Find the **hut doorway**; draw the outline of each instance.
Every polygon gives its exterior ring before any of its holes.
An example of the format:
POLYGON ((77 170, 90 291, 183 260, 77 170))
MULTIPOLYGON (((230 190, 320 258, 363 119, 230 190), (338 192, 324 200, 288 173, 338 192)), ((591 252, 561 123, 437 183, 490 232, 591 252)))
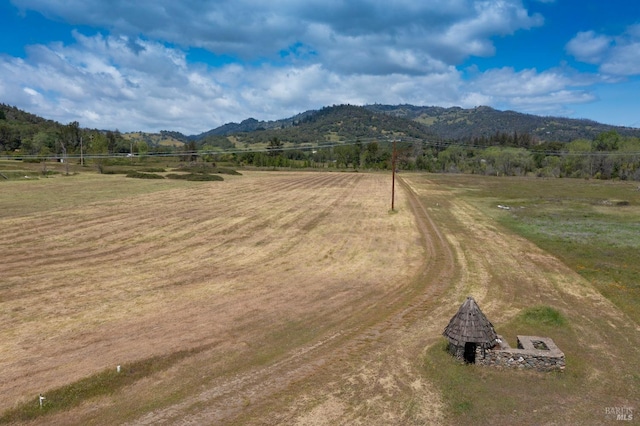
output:
POLYGON ((472 342, 467 342, 465 343, 464 352, 464 360, 466 363, 473 364, 475 363, 476 349, 476 343, 472 342))

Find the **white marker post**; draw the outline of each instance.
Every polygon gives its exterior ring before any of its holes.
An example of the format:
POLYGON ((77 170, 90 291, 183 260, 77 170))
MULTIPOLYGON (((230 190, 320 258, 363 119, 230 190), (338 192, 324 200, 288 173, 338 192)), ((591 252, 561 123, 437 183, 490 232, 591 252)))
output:
POLYGON ((39 402, 40 408, 43 408, 43 402, 46 398, 41 394, 39 396, 39 402))

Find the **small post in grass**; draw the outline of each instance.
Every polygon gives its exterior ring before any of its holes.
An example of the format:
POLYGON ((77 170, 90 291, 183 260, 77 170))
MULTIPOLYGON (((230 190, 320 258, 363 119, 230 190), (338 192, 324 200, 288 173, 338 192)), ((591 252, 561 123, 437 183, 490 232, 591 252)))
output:
POLYGON ((42 410, 43 407, 43 403, 46 398, 41 394, 39 396, 39 405, 42 410))

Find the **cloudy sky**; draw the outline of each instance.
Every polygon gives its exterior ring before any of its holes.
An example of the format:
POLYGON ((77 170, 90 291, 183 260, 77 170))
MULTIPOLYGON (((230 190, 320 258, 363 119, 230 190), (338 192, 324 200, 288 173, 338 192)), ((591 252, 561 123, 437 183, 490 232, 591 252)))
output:
POLYGON ((377 103, 473 107, 483 105, 542 115, 588 118, 610 124, 640 127, 640 11, 635 0, 183 0, 0 0, 0 101, 63 123, 78 120, 83 127, 137 131, 175 130, 194 135, 223 124, 252 117, 261 120, 283 119, 307 110, 342 103, 359 105, 377 103))

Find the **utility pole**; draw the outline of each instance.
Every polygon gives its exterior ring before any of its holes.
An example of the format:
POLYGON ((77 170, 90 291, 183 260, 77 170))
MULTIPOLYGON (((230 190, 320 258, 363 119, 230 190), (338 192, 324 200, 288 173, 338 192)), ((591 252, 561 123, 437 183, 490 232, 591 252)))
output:
POLYGON ((65 165, 65 170, 67 177, 69 174, 69 168, 67 156, 67 152, 64 142, 60 141, 61 146, 63 153, 63 161, 65 165))
POLYGON ((394 138, 393 143, 392 164, 392 195, 391 206, 391 210, 394 211, 395 193, 395 182, 396 160, 396 141, 394 138))
POLYGON ((80 138, 80 146, 81 150, 80 154, 81 158, 81 164, 82 168, 84 166, 83 151, 83 139, 81 135, 80 138))

